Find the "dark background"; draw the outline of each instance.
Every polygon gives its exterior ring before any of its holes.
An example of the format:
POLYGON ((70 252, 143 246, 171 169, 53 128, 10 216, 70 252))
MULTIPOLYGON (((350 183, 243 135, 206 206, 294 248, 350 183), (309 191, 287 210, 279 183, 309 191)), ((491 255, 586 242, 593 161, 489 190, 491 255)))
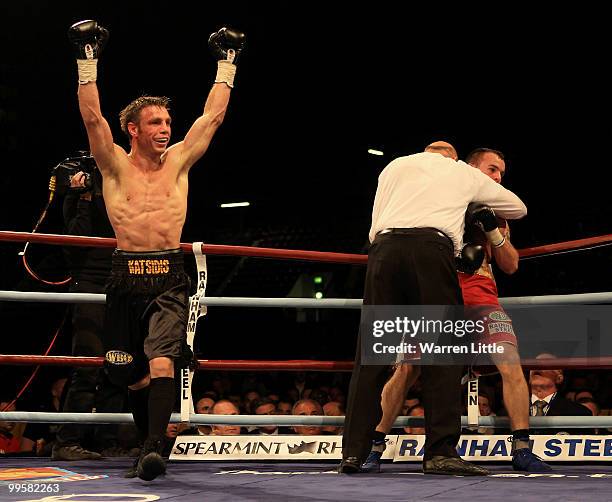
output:
MULTIPOLYGON (((609 46, 601 14, 574 6, 561 9, 510 6, 493 10, 450 9, 440 6, 399 8, 394 2, 359 5, 354 2, 44 2, 3 2, 0 8, 0 229, 30 232, 46 200, 49 169, 76 150, 88 148, 78 109, 76 63, 65 33, 73 22, 93 17, 110 30, 110 39, 97 68, 103 113, 110 121, 116 143, 128 146, 119 129, 118 111, 139 94, 166 95, 172 99, 173 140, 180 140, 201 111, 217 67, 205 46, 209 34, 225 24, 245 31, 248 45, 238 62, 238 73, 228 114, 209 149, 190 174, 189 211, 182 242, 198 240, 222 244, 240 243, 364 253, 378 174, 393 157, 421 151, 431 140, 446 139, 454 144, 462 157, 478 145, 500 149, 508 156, 506 185, 524 199, 529 209, 528 218, 513 225, 513 241, 518 248, 610 233, 609 160, 610 141, 609 46), (250 200, 250 209, 220 210, 219 202, 250 200), (383 149, 385 157, 368 155, 367 148, 383 149)), ((221 309, 207 318, 207 356, 230 358, 315 357, 351 359, 354 341, 353 313, 320 313, 318 328, 308 320, 296 326, 296 312, 270 311, 235 316, 221 309)), ((610 290, 610 248, 597 250, 525 261, 513 279, 499 278, 502 296, 610 290)), ((209 288, 209 295, 285 296, 289 289, 264 287, 264 283, 283 284, 300 274, 326 273, 326 296, 361 296, 363 269, 341 266, 274 265, 255 259, 249 270, 256 279, 233 288, 223 284, 237 262, 219 259, 218 275, 209 288)), ((2 305, 2 352, 41 353, 62 313, 59 306, 2 305)), ((27 279, 16 256, 21 246, 3 243, 0 250, 1 289, 46 289, 27 279)), ((55 247, 32 246, 30 261, 52 277, 64 275, 61 252, 55 247)), ((62 233, 59 205, 54 205, 40 232, 62 233)), ((69 335, 55 353, 69 352, 69 335)))

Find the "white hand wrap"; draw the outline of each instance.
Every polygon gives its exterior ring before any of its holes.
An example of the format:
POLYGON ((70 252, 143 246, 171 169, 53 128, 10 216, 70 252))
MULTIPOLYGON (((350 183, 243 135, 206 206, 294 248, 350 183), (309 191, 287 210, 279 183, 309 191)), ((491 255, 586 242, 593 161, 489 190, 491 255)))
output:
POLYGON ((500 232, 499 228, 497 228, 489 232, 486 232, 486 236, 489 242, 496 248, 503 246, 506 240, 504 236, 500 232))
POLYGON ((236 71, 236 66, 232 63, 226 60, 218 60, 218 69, 217 74, 215 79, 215 83, 226 83, 230 88, 234 88, 234 79, 236 71))
POLYGON ((82 85, 86 84, 89 82, 96 82, 97 78, 97 59, 77 59, 78 70, 79 84, 82 85))

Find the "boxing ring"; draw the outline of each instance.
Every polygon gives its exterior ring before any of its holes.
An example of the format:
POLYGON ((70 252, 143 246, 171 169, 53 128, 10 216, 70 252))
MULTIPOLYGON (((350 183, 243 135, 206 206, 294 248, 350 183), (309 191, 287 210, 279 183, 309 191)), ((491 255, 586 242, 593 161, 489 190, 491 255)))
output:
MULTIPOLYGON (((146 501, 151 500, 368 500, 490 500, 494 497, 513 499, 519 495, 539 500, 564 500, 607 499, 612 471, 607 463, 571 462, 554 464, 552 473, 534 474, 515 472, 508 461, 498 462, 489 458, 486 465, 493 473, 487 477, 423 476, 419 461, 385 463, 380 474, 339 475, 335 470, 340 458, 334 456, 307 461, 300 457, 280 457, 276 460, 226 460, 221 462, 206 458, 200 462, 178 461, 177 447, 179 436, 165 476, 148 483, 137 479, 123 479, 123 472, 132 464, 132 459, 120 458, 91 461, 66 462, 34 457, 0 457, 0 500, 146 501)), ((197 307, 335 309, 361 309, 362 299, 261 298, 210 297, 197 297, 197 307)), ((274 360, 198 360, 196 371, 224 370, 241 371, 352 371, 352 361, 274 360)), ((201 252, 207 255, 217 255, 314 261, 343 264, 366 264, 366 255, 237 246, 201 245, 201 252)), ((173 413, 171 421, 207 425, 219 424, 248 426, 269 425, 342 425, 344 417, 245 415, 218 415, 186 414, 173 413)), ((47 413, 20 411, 10 412, 0 411, 0 421, 97 424, 106 423, 132 423, 132 415, 117 413, 47 413)), ((101 357, 88 357, 0 354, 0 365, 101 367, 105 359, 101 357)), ((115 247, 115 239, 66 236, 0 231, 0 242, 32 242, 57 245, 115 247)), ((502 298, 502 305, 537 305, 612 304, 612 292, 587 294, 502 298)), ((53 293, 0 291, 0 301, 64 303, 105 303, 104 295, 79 293, 53 293)), ((532 417, 529 424, 535 428, 612 428, 612 416, 591 417, 532 417)), ((564 358, 523 361, 523 369, 552 368, 612 369, 612 357, 599 357, 596 365, 590 358, 564 358)), ((527 258, 610 243, 612 235, 519 250, 520 257, 527 258)), ((598 461, 612 459, 612 436, 602 436, 602 443, 597 445, 598 461)), ((477 417, 477 425, 488 427, 508 427, 508 419, 504 417, 477 417)), ((423 417, 399 417, 394 426, 423 426, 423 417)), ((462 417, 463 426, 474 425, 474 417, 462 417)), ((193 244, 181 244, 186 253, 193 253, 193 244)), ((308 436, 293 436, 303 444, 308 436)))

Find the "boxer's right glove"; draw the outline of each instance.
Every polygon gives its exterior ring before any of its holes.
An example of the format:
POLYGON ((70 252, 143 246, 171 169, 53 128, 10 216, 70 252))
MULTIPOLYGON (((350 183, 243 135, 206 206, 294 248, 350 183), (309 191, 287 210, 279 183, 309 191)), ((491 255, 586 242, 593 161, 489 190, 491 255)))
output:
POLYGON ((498 222, 493 209, 483 204, 477 203, 472 203, 468 205, 466 213, 466 227, 470 224, 475 224, 482 228, 485 233, 488 240, 495 248, 500 247, 504 245, 506 239, 501 233, 498 227, 498 222))
POLYGON ((236 72, 236 61, 245 44, 245 34, 239 31, 229 28, 224 27, 210 35, 208 42, 209 47, 212 53, 218 61, 218 71, 215 79, 215 83, 225 82, 230 88, 233 88, 234 77, 236 72))
POLYGON ((97 78, 97 60, 107 41, 109 36, 109 32, 95 21, 91 20, 86 20, 75 23, 68 29, 68 38, 74 45, 76 50, 79 78, 79 84, 85 84, 89 82, 95 82, 97 78))

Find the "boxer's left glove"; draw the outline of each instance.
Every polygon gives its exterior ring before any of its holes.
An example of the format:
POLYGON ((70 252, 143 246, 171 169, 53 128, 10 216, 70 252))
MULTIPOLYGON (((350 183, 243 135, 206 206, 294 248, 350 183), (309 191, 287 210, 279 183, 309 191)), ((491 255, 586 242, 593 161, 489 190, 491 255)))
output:
POLYGON ((215 83, 219 83, 223 82, 232 88, 236 71, 236 63, 237 59, 244 47, 246 38, 244 33, 233 29, 224 27, 210 35, 208 42, 209 47, 212 53, 217 60, 218 64, 218 69, 215 83))
POLYGON ((456 266, 458 271, 470 274, 475 273, 481 266, 484 260, 485 254, 483 246, 471 243, 468 243, 464 245, 460 254, 456 259, 456 266))
POLYGON ((89 82, 95 82, 97 78, 97 60, 99 55, 105 46, 109 36, 108 30, 92 20, 85 20, 76 23, 71 26, 68 31, 68 38, 74 45, 76 49, 77 60, 79 76, 79 84, 85 84, 89 82))
POLYGON ((492 208, 483 204, 477 203, 472 203, 468 205, 466 213, 466 227, 470 224, 477 224, 484 232, 489 242, 495 247, 499 247, 503 246, 505 242, 505 238, 499 230, 497 218, 492 208))

